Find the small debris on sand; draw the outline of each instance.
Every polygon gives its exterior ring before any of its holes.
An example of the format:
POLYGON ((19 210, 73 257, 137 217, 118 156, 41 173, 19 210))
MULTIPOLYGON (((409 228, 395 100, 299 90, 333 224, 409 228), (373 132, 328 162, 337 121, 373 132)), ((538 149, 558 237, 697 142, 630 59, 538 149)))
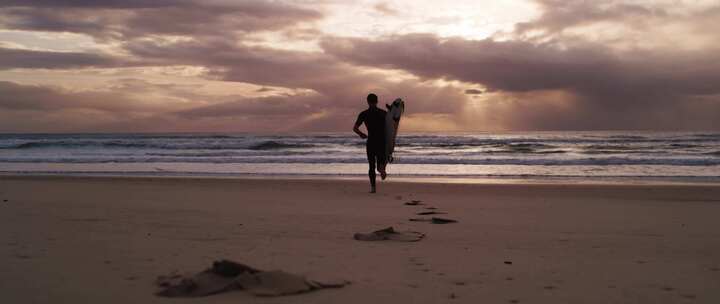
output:
POLYGON ((175 273, 157 278, 156 285, 162 289, 155 295, 167 297, 201 297, 233 290, 242 290, 257 296, 282 296, 303 293, 326 288, 340 288, 350 283, 344 280, 330 281, 320 281, 289 273, 278 270, 274 271, 262 271, 246 265, 227 260, 221 260, 213 263, 212 267, 194 275, 182 275, 175 273))

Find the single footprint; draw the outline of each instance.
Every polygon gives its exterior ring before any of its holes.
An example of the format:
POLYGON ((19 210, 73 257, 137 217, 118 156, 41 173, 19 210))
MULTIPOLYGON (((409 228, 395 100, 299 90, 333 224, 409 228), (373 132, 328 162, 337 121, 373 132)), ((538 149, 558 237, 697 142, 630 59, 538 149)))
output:
POLYGON ((364 241, 382 241, 387 240, 405 242, 414 242, 422 240, 425 236, 425 234, 419 232, 411 231, 403 231, 401 232, 395 231, 393 227, 390 227, 383 229, 371 232, 372 233, 355 233, 353 237, 355 240, 364 241))
POLYGON ((427 218, 410 218, 409 221, 420 222, 429 222, 433 224, 445 224, 456 223, 459 221, 450 219, 435 217, 433 217, 429 219, 427 218))
POLYGON ((428 211, 424 212, 419 212, 415 214, 420 215, 431 215, 442 214, 446 214, 448 213, 444 212, 428 211))

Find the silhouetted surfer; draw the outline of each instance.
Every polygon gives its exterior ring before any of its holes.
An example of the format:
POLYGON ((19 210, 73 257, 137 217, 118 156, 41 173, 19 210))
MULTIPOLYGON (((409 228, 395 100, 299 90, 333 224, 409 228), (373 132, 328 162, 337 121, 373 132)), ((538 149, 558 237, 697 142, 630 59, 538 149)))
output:
POLYGON ((367 97, 367 101, 369 108, 359 114, 352 130, 362 138, 367 140, 366 145, 367 157, 369 165, 369 176, 371 187, 371 193, 376 193, 376 176, 375 172, 377 164, 377 169, 380 173, 383 180, 387 177, 385 169, 386 165, 385 154, 385 117, 387 112, 377 107, 378 99, 376 95, 371 93, 367 97), (368 135, 364 134, 359 128, 364 122, 368 135))

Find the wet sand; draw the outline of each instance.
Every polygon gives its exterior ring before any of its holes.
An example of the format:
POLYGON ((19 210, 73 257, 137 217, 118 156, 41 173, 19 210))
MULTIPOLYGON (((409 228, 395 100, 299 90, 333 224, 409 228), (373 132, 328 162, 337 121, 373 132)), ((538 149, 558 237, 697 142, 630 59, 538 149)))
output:
POLYGON ((0 303, 446 303, 720 303, 720 187, 703 185, 614 185, 464 184, 381 182, 378 195, 367 194, 366 181, 156 178, 30 177, 1 176, 0 189, 0 303), (231 259, 265 270, 277 269, 317 277, 343 278, 354 282, 350 286, 288 297, 258 298, 239 291, 195 299, 170 299, 153 296, 155 277, 175 270, 193 272, 206 268, 214 259, 231 259), (354 241, 353 234, 390 227, 426 233, 426 237, 418 242, 354 241), (459 221, 442 225, 408 219, 424 217, 415 213, 432 210, 447 213, 435 216, 459 221), (404 205, 412 200, 422 201, 416 206, 404 205))

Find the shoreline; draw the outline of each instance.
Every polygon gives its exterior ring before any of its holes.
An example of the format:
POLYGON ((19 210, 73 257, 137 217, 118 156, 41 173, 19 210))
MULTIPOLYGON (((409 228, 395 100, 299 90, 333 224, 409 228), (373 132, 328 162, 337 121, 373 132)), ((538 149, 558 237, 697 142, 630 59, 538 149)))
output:
MULTIPOLYGON (((441 175, 430 176, 424 175, 411 175, 395 176, 391 175, 387 181, 381 181, 378 177, 378 184, 389 183, 468 184, 481 184, 536 185, 642 185, 646 186, 655 185, 659 186, 668 185, 691 186, 720 186, 720 177, 649 177, 627 176, 544 176, 540 177, 526 176, 475 176, 441 175)), ((67 178, 129 179, 144 178, 158 179, 219 180, 276 180, 335 181, 367 181, 367 176, 360 174, 334 175, 330 174, 274 174, 252 173, 210 173, 162 172, 158 173, 142 172, 39 172, 35 171, 23 172, 16 172, 0 171, 0 178, 56 178, 60 179, 67 178)))
MULTIPOLYGON (((557 165, 499 165, 409 164, 397 163, 391 165, 389 171, 391 176, 404 178, 467 179, 505 179, 548 180, 559 179, 564 181, 583 180, 596 180, 600 181, 617 179, 623 182, 638 180, 647 180, 693 182, 720 182, 720 166, 658 166, 654 165, 642 166, 602 165, 593 166, 557 165)), ((112 175, 191 176, 288 176, 335 177, 366 177, 367 164, 353 163, 177 163, 127 163, 123 162, 83 163, 0 163, 0 172, 8 173, 79 174, 112 175)))

